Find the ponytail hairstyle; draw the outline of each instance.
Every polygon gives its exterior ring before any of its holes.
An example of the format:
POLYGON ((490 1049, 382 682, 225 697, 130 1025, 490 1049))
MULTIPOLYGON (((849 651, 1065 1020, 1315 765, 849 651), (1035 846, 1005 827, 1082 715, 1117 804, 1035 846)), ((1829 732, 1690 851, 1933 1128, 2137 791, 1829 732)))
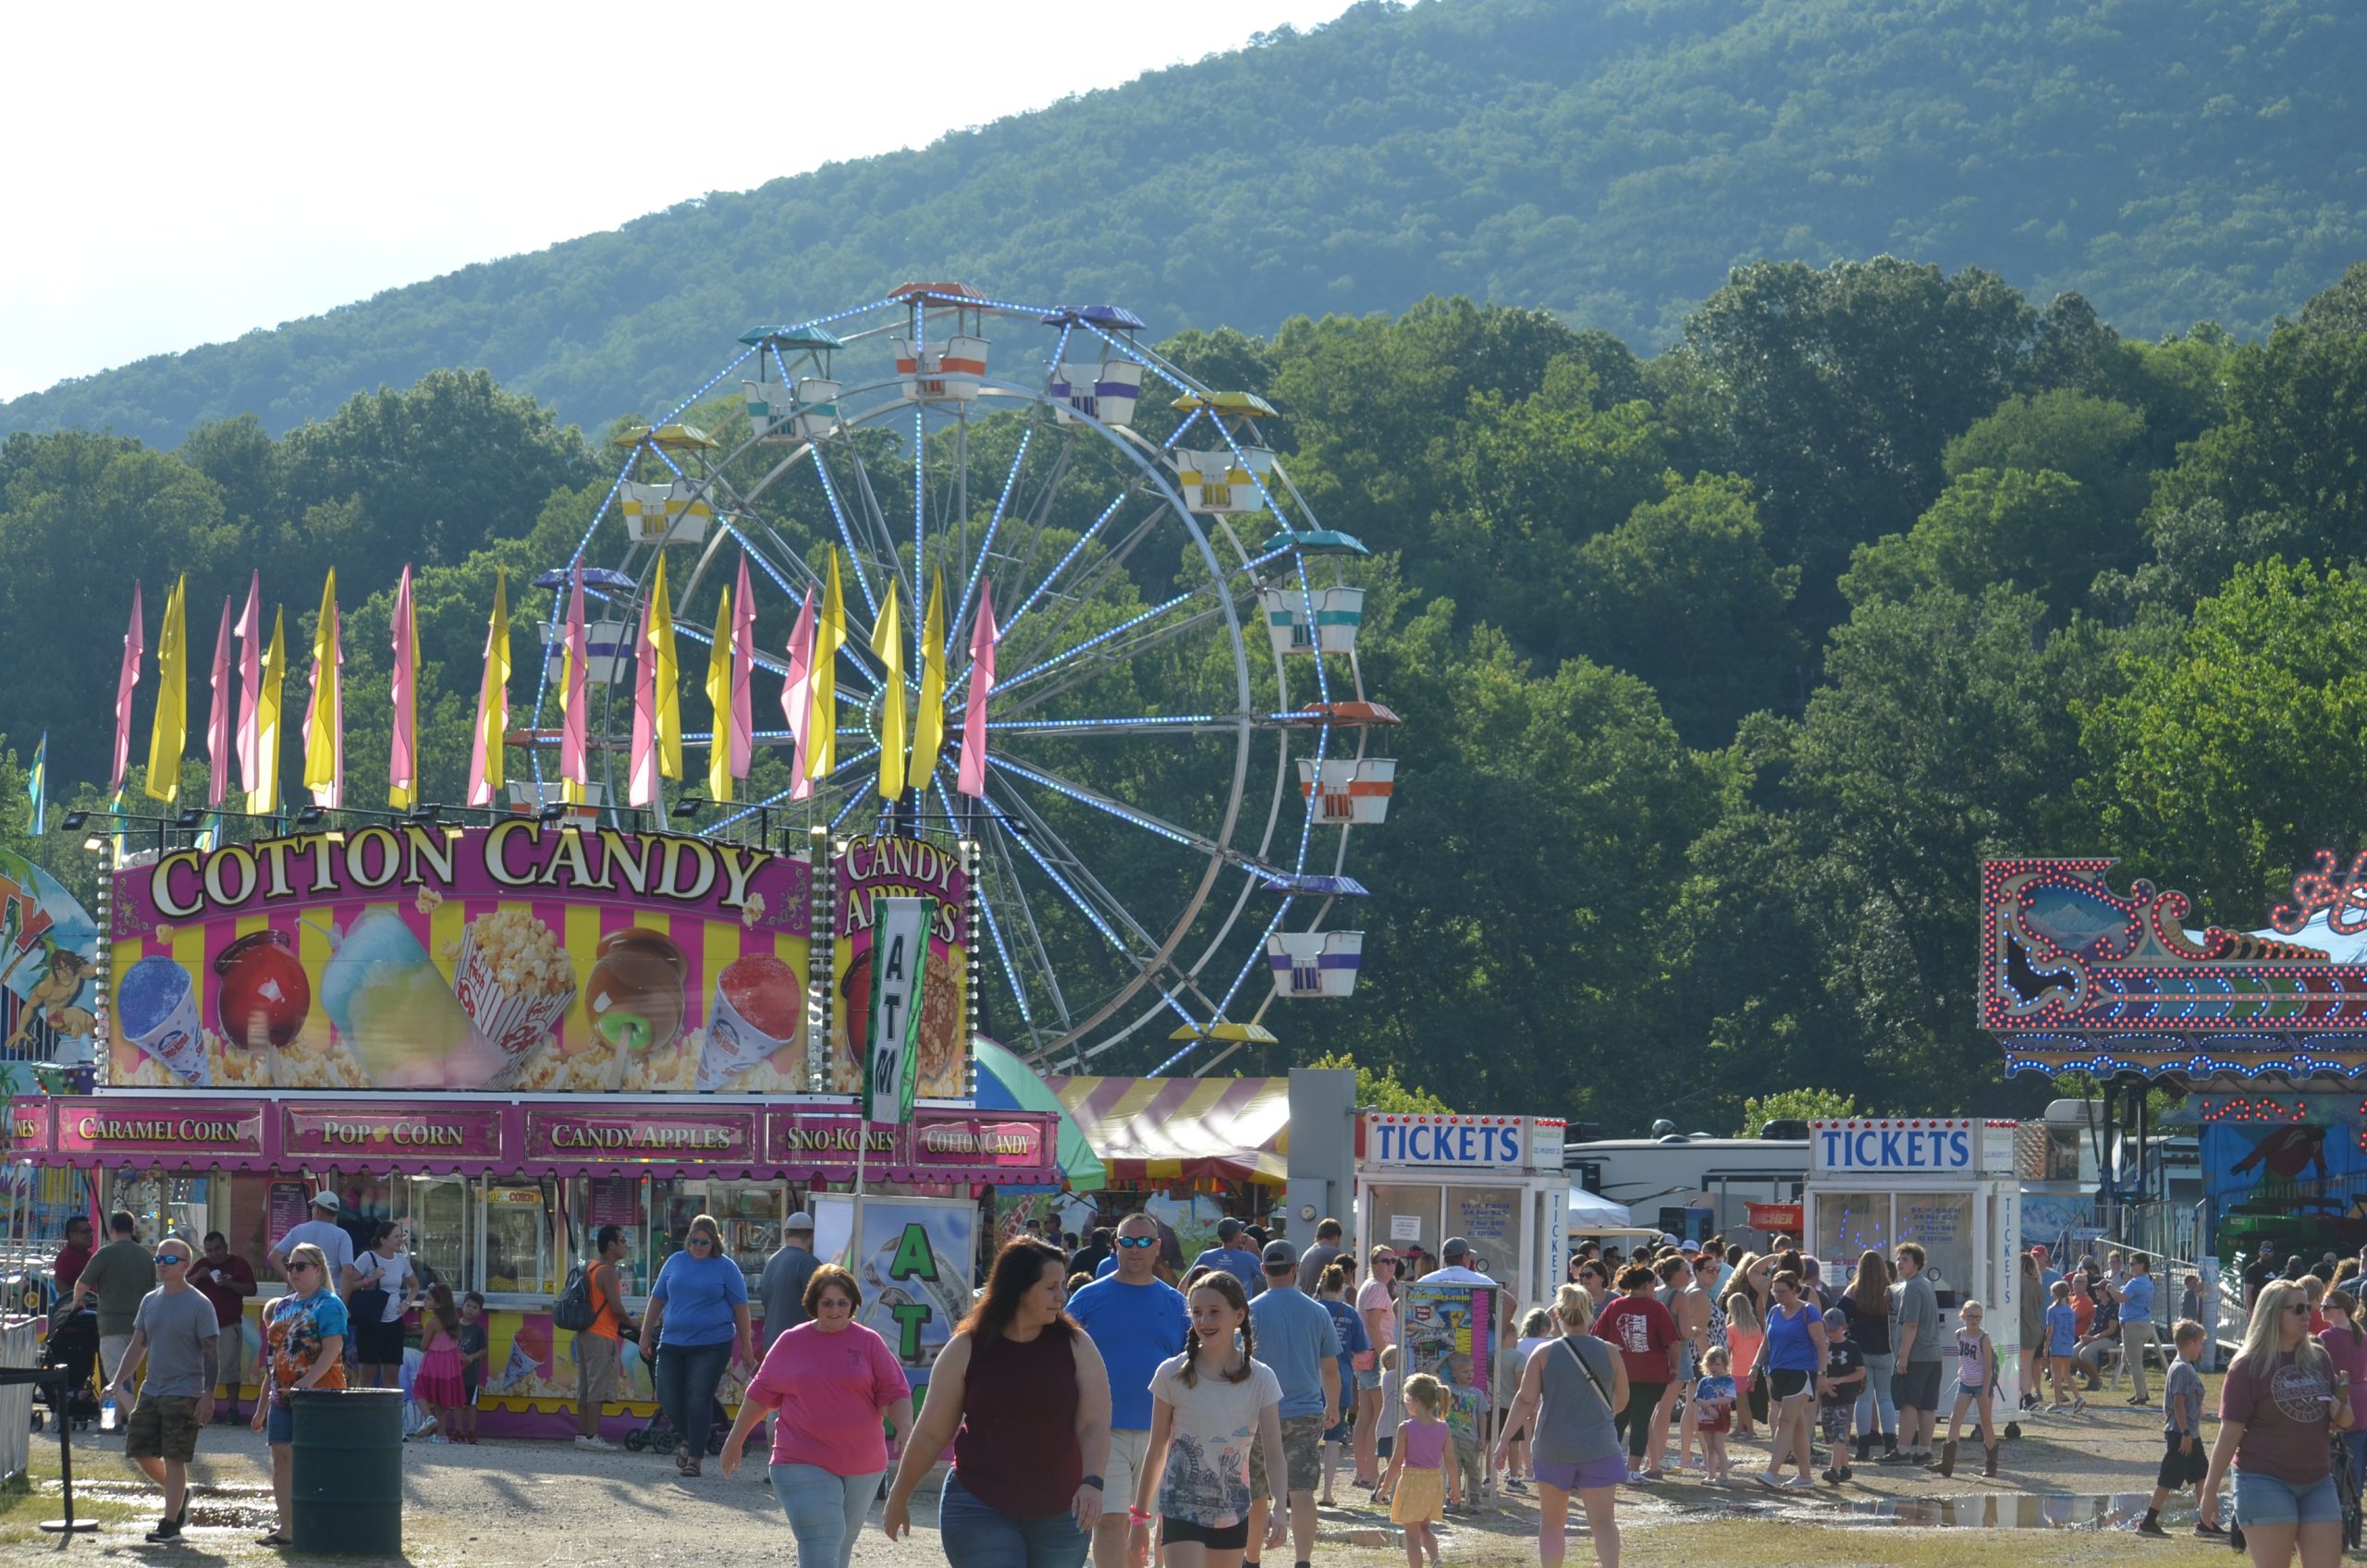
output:
POLYGON ((449 1288, 440 1281, 430 1287, 429 1294, 430 1311, 446 1333, 457 1339, 460 1322, 459 1311, 449 1288))
POLYGON ((1406 1403, 1417 1407, 1433 1420, 1442 1415, 1446 1398, 1444 1388, 1436 1377, 1425 1373, 1417 1373, 1405 1379, 1401 1392, 1406 1403))
POLYGON ((1557 1289, 1553 1312, 1564 1334, 1583 1334, 1588 1331, 1595 1316, 1596 1305, 1593 1295, 1582 1286, 1565 1282, 1557 1289))
MULTIPOLYGON (((1196 1283, 1194 1292, 1208 1291, 1220 1295, 1228 1306, 1243 1315, 1239 1329, 1242 1339, 1242 1354, 1239 1366, 1224 1374, 1226 1380, 1235 1384, 1245 1383, 1253 1376, 1254 1326, 1249 1317, 1246 1294, 1238 1279, 1226 1270, 1213 1269, 1196 1283)), ((1187 1388, 1196 1386, 1196 1359, 1201 1344, 1196 1320, 1187 1331, 1181 1378, 1187 1388)))

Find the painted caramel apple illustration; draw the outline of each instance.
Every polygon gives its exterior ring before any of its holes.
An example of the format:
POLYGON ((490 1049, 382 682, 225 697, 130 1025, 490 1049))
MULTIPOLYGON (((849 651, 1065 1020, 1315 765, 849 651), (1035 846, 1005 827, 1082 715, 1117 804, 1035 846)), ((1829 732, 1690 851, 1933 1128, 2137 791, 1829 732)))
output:
POLYGON ((294 952, 292 939, 286 932, 268 929, 239 937, 216 958, 213 966, 218 978, 217 1014, 222 1035, 231 1043, 250 1048, 283 1048, 297 1039, 309 1012, 312 999, 310 981, 294 952))

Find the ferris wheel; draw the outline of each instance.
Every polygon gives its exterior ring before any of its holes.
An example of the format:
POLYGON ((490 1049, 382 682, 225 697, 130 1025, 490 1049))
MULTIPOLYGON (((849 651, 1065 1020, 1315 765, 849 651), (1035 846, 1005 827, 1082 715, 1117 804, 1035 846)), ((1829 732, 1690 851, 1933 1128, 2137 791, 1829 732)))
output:
MULTIPOLYGON (((694 647, 712 646, 714 602, 746 556, 758 608, 758 668, 782 678, 789 629, 807 591, 840 562, 849 638, 837 655, 837 767, 793 802, 784 753, 751 777, 751 798, 674 829, 753 837, 759 822, 975 840, 990 968, 980 992, 986 1031, 1047 1071, 1207 1071, 1244 1046, 1275 1042, 1273 1002, 1347 997, 1361 967, 1363 932, 1338 919, 1366 890, 1347 872, 1353 829, 1384 822, 1396 771, 1384 741, 1397 717, 1367 695, 1355 645, 1365 596, 1345 570, 1365 546, 1317 521, 1273 447, 1277 411, 1255 392, 1208 387, 1141 342, 1145 324, 1120 308, 1036 306, 987 300, 963 284, 930 282, 803 324, 754 328, 717 374, 663 419, 619 434, 622 469, 572 561, 538 581, 554 590, 534 726, 555 721, 559 606, 570 570, 580 567, 601 609, 588 634, 595 803, 621 799, 632 705, 632 646, 659 557, 667 558, 675 630, 694 647), (940 601, 946 735, 960 736, 979 618, 994 617, 983 796, 957 792, 955 749, 894 802, 876 792, 888 668, 873 632, 894 606, 906 705, 917 704, 930 600, 940 601)), ((758 678, 756 746, 789 748, 791 731, 763 720, 774 695, 758 678)), ((684 704, 689 745, 705 746, 695 697, 684 704)))

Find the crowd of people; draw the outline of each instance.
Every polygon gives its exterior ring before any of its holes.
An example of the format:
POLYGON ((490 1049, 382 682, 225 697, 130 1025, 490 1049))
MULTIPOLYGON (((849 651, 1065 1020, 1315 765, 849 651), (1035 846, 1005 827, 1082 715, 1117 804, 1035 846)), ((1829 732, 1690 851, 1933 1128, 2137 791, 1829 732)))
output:
MULTIPOLYGON (((1167 1568, 1228 1568, 1283 1547, 1306 1564, 1340 1469, 1402 1528, 1409 1568, 1437 1562, 1441 1517, 1486 1507, 1486 1447, 1504 1489, 1537 1492, 1539 1561, 1558 1564, 1574 1501, 1603 1564, 1617 1568, 1619 1489, 1663 1482, 1672 1469, 1732 1482, 1738 1439, 1765 1442, 1760 1485, 1790 1492, 1849 1481, 1855 1464, 1920 1465, 1952 1476, 1968 1439, 1994 1476, 2002 1414, 2081 1408, 2109 1373, 2148 1408, 2147 1354, 2163 1358, 2163 1456, 2140 1534, 2157 1537, 2173 1497, 2192 1490, 2201 1537, 2237 1535, 2257 1568, 2330 1568, 2357 1532, 2367 1452, 2367 1339, 2357 1259, 2324 1258, 2316 1274, 2266 1248, 2244 1273, 2246 1326, 2206 1443, 2201 1280, 2186 1274, 2165 1339, 2152 1259, 2114 1250, 2058 1272, 2043 1245, 2022 1255, 2019 1379, 1998 1354, 1982 1303, 1965 1300, 1946 1323, 1917 1243, 1864 1253, 1840 1282, 1781 1236, 1762 1254, 1713 1238, 1620 1250, 1581 1243, 1553 1302, 1522 1311, 1499 1286, 1505 1346, 1476 1443, 1451 1420, 1457 1384, 1485 1384, 1486 1368, 1410 1372, 1399 1363, 1399 1275, 1494 1286, 1459 1237, 1427 1259, 1382 1243, 1359 1262, 1327 1219, 1306 1249, 1232 1219, 1187 1268, 1171 1228, 1139 1212, 1067 1249, 1034 1233, 1006 1244, 930 1374, 918 1412, 898 1356, 857 1318, 864 1296, 853 1275, 814 1256, 812 1219, 793 1215, 755 1291, 764 1329, 757 1340, 748 1283, 709 1216, 694 1216, 634 1319, 619 1269, 624 1235, 603 1226, 583 1271, 592 1321, 577 1333, 579 1442, 596 1445, 627 1337, 650 1359, 682 1476, 699 1476, 720 1378, 736 1368, 745 1390, 720 1450, 726 1476, 768 1423, 769 1479, 804 1562, 846 1563, 876 1497, 890 1539, 910 1528, 914 1492, 950 1449, 937 1521, 952 1568, 1134 1568, 1155 1538, 1167 1568), (1937 1420, 1951 1352, 1954 1372, 1944 1435, 1937 1420)), ((279 1518, 264 1542, 288 1545, 292 1392, 399 1381, 404 1317, 420 1311, 422 1356, 410 1379, 435 1440, 471 1441, 486 1354, 483 1298, 421 1278, 401 1224, 378 1220, 357 1245, 327 1192, 266 1256, 288 1288, 264 1306, 257 1404, 241 1415, 241 1325, 257 1273, 218 1233, 143 1243, 132 1215, 111 1214, 104 1246, 78 1219, 58 1256, 60 1356, 85 1341, 132 1460, 162 1490, 153 1541, 178 1539, 187 1519, 188 1468, 204 1425, 245 1418, 268 1441, 279 1518)))

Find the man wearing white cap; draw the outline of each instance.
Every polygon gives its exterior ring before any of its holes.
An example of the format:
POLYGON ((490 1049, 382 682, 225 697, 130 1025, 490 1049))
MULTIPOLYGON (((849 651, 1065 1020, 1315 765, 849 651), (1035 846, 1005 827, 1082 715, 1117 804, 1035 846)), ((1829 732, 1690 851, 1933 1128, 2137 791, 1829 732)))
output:
POLYGON ((762 1332, 765 1351, 783 1332, 807 1320, 803 1302, 806 1287, 820 1263, 813 1252, 815 1223, 809 1214, 800 1211, 791 1214, 783 1225, 783 1244, 767 1261, 757 1291, 763 1305, 762 1332))
POLYGON ((295 1246, 308 1243, 319 1247, 329 1264, 329 1287, 341 1300, 348 1294, 347 1275, 356 1258, 350 1235, 337 1223, 341 1206, 335 1192, 325 1188, 316 1193, 311 1203, 312 1218, 293 1226, 270 1248, 266 1262, 284 1278, 288 1256, 295 1246))

